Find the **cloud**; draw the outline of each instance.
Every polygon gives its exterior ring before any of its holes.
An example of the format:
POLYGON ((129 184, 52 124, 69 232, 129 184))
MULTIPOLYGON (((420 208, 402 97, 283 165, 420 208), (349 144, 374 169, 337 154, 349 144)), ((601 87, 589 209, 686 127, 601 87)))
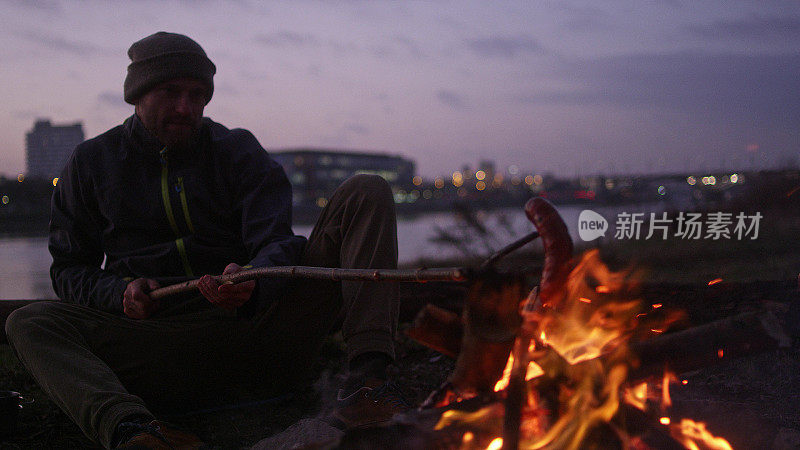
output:
POLYGON ((48 48, 50 50, 65 52, 81 56, 96 55, 107 55, 117 53, 110 49, 99 46, 92 43, 75 41, 70 40, 57 36, 49 35, 34 31, 24 31, 19 33, 19 36, 38 45, 48 48))
POLYGON ((361 135, 368 135, 370 131, 369 132, 369 128, 362 124, 354 123, 349 123, 344 126, 344 131, 354 134, 361 135))
POLYGON ((391 40, 402 49, 412 56, 418 58, 422 58, 426 56, 425 52, 421 48, 413 39, 403 36, 398 35, 391 40))
POLYGON ((557 69, 557 76, 578 87, 574 89, 520 96, 521 102, 543 104, 612 104, 624 107, 652 107, 683 111, 703 120, 773 121, 787 125, 800 122, 800 58, 800 54, 751 56, 730 54, 712 55, 697 53, 675 53, 671 54, 643 54, 574 61, 564 64, 557 69))
POLYGON ((443 89, 437 92, 436 95, 439 101, 445 105, 455 109, 465 109, 467 104, 464 98, 458 94, 452 91, 443 89))
POLYGON ((749 17, 737 20, 719 20, 709 24, 687 26, 686 29, 694 35, 705 38, 726 39, 764 40, 768 41, 791 40, 796 42, 800 37, 800 17, 763 17, 756 14, 749 17))
POLYGON ((102 104, 114 107, 128 108, 131 106, 125 102, 121 90, 120 92, 110 91, 101 92, 97 97, 98 102, 102 104))
POLYGON ((13 0, 9 2, 17 6, 21 6, 27 8, 47 11, 56 12, 61 12, 62 8, 57 0, 13 0))
POLYGON ((292 47, 315 46, 319 45, 319 40, 311 34, 303 33, 299 33, 291 31, 281 31, 273 33, 260 34, 255 37, 255 41, 260 44, 273 47, 292 47))
POLYGON ((511 37, 498 35, 485 38, 470 40, 467 43, 471 50, 480 56, 485 57, 503 57, 512 58, 522 53, 540 53, 543 49, 533 38, 526 36, 517 36, 511 37))

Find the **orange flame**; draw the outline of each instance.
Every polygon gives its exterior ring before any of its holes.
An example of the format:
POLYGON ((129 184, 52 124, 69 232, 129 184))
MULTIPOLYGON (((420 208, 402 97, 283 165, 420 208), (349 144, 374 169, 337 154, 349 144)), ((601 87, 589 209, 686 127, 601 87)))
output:
MULTIPOLYGON (((522 334, 547 347, 535 350, 532 342, 527 353, 517 346, 509 356, 502 376, 493 387, 496 392, 507 388, 512 371, 522 369, 521 363, 529 359, 525 379, 529 381, 545 373, 569 380, 559 386, 558 404, 551 405, 546 397, 543 403, 538 390, 529 387, 524 394, 527 400, 522 412, 523 421, 520 425, 520 448, 533 449, 556 448, 575 449, 584 448, 585 439, 598 424, 610 422, 617 413, 621 400, 648 413, 649 400, 658 400, 657 390, 650 396, 648 383, 625 387, 624 383, 631 363, 626 344, 627 338, 633 335, 640 336, 646 329, 658 334, 667 330, 669 322, 676 320, 676 314, 668 312, 665 319, 642 319, 646 307, 635 297, 636 285, 635 274, 630 271, 613 272, 601 261, 597 249, 586 253, 568 277, 562 297, 556 305, 541 311, 522 311, 522 334), (521 356, 515 370, 514 354, 521 356), (547 412, 552 409, 559 412, 552 415, 547 412)), ((462 450, 482 449, 490 437, 500 436, 503 428, 504 404, 495 402, 477 411, 471 412, 450 410, 441 415, 436 431, 454 424, 469 430, 462 435, 462 450)), ((679 423, 664 414, 658 421, 669 429, 671 435, 688 448, 730 449, 730 445, 723 439, 715 437, 705 429, 705 425, 684 419, 679 423)), ((662 407, 667 408, 672 404, 669 383, 679 381, 674 374, 664 371, 660 394, 662 407)), ((504 445, 501 437, 495 437, 485 450, 499 450, 504 445)), ((662 308, 662 303, 651 304, 652 309, 662 308)), ((720 348, 718 357, 724 356, 720 348)))
POLYGON ((668 408, 672 406, 672 402, 670 394, 669 385, 670 382, 673 381, 677 382, 677 377, 671 372, 665 369, 662 379, 662 404, 661 404, 663 408, 668 408))
POLYGON ((621 338, 625 332, 633 328, 640 305, 639 299, 629 299, 629 291, 635 283, 633 274, 629 272, 612 272, 601 262, 598 250, 592 250, 585 253, 582 259, 568 277, 565 296, 558 309, 553 311, 540 322, 540 334, 544 343, 549 345, 571 364, 593 359, 599 356, 607 345, 621 338), (606 293, 599 298, 589 299, 598 281, 606 293))
MULTIPOLYGON (((514 363, 514 357, 512 352, 509 356, 501 378, 497 382, 494 387, 494 392, 502 391, 508 387, 509 382, 514 363)), ((525 380, 528 381, 543 374, 544 370, 537 364, 533 361, 530 361, 526 370, 526 375, 525 380)), ((535 343, 532 341, 528 348, 528 352, 532 352, 535 348, 535 343)))
POLYGON ((648 391, 648 384, 644 382, 635 386, 627 388, 624 392, 623 395, 624 400, 629 404, 643 411, 646 411, 646 406, 648 391))
POLYGON ((689 419, 682 419, 679 424, 670 426, 670 434, 683 445, 687 448, 693 450, 698 450, 701 448, 705 448, 713 450, 732 450, 730 443, 723 438, 714 436, 706 427, 704 423, 700 422, 696 422, 689 419))
POLYGON ((708 282, 708 286, 711 286, 719 283, 723 281, 724 280, 720 278, 716 278, 708 282))

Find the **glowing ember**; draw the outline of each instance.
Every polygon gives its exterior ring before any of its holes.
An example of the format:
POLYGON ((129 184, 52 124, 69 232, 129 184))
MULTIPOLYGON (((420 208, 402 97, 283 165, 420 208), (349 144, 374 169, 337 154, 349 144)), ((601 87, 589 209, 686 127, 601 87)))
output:
POLYGON ((724 354, 724 353, 723 349, 719 349, 717 352, 718 359, 719 358, 723 358, 724 354))
POLYGON ((489 445, 486 450, 499 450, 502 448, 503 444, 503 439, 498 437, 493 440, 489 445))
POLYGON ((653 304, 652 307, 653 309, 657 309, 662 307, 664 305, 660 303, 656 303, 658 304, 653 304))
POLYGON ((669 417, 661 417, 659 420, 659 422, 663 425, 670 425, 671 421, 669 417))
POLYGON ((717 278, 708 282, 708 286, 711 286, 719 283, 723 281, 723 279, 719 278, 717 278))

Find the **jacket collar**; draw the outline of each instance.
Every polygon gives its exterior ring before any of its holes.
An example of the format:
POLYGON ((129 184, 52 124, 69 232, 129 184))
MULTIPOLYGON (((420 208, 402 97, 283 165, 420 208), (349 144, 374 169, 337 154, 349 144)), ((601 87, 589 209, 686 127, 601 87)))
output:
MULTIPOLYGON (((144 125, 135 113, 124 122, 126 134, 133 144, 131 147, 134 153, 141 153, 153 155, 158 155, 164 146, 144 125)), ((196 135, 196 143, 189 148, 193 149, 199 149, 202 144, 203 136, 207 135, 209 131, 206 119, 204 118, 202 123, 200 132, 196 135)), ((198 150, 192 150, 188 153, 192 153, 198 150)))
POLYGON ((124 125, 127 137, 130 139, 133 145, 129 147, 133 153, 157 154, 163 147, 156 137, 151 134, 145 127, 137 115, 134 114, 124 121, 124 125))

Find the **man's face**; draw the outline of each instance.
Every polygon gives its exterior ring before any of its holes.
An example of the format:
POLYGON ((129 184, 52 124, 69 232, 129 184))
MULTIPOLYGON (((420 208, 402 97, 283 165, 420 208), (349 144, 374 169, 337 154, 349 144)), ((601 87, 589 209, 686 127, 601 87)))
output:
POLYGON ((206 84, 199 80, 191 78, 177 78, 157 85, 138 100, 135 109, 138 116, 146 128, 157 137, 160 142, 168 147, 183 148, 190 144, 195 133, 199 130, 205 104, 208 97, 208 88, 206 84))

